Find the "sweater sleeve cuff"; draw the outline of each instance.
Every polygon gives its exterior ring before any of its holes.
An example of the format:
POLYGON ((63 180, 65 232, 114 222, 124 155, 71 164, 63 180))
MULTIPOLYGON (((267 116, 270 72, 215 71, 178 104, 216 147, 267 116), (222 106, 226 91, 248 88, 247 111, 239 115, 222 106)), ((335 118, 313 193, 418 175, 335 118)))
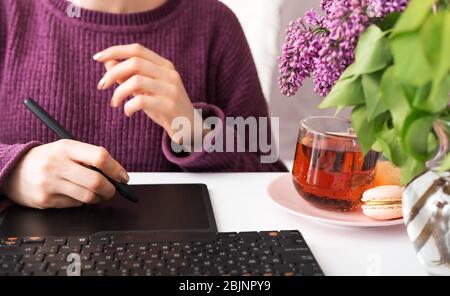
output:
MULTIPOLYGON (((172 149, 171 143, 172 142, 166 131, 164 131, 162 141, 162 150, 165 156, 169 161, 178 166, 184 169, 190 170, 194 170, 198 165, 200 158, 204 161, 209 147, 202 147, 202 152, 192 152, 186 155, 182 156, 176 155, 172 149)), ((204 119, 208 117, 216 117, 224 123, 225 121, 225 115, 223 111, 217 106, 200 102, 202 103, 193 103, 195 109, 202 109, 202 114, 204 119)), ((221 136, 224 131, 225 130, 216 128, 215 127, 214 131, 207 134, 204 142, 214 144, 214 140, 217 136, 221 136)))
POLYGON ((0 187, 2 186, 11 170, 21 158, 21 157, 31 149, 35 147, 40 145, 42 143, 36 142, 30 142, 26 144, 0 145, 0 187))

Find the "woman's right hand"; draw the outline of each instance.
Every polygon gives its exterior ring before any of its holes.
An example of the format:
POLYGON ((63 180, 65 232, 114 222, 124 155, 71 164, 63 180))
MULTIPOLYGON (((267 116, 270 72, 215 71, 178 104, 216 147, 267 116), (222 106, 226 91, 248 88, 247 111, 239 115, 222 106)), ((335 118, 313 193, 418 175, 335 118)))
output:
POLYGON ((87 167, 92 166, 97 168, 118 182, 126 183, 130 180, 126 171, 104 148, 70 140, 61 140, 56 142, 36 147, 26 153, 13 169, 7 178, 2 190, 9 199, 18 204, 29 207, 42 209, 51 208, 61 208, 76 207, 85 204, 91 204, 110 199, 115 195, 115 187, 101 174, 87 167))

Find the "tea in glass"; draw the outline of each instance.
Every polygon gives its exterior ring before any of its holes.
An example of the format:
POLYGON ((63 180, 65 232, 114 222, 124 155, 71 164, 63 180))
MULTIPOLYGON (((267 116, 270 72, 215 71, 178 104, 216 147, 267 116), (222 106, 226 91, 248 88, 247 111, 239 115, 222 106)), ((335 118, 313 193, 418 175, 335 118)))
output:
POLYGON ((332 210, 345 211, 351 210, 358 206, 364 191, 374 186, 376 164, 379 157, 378 153, 371 151, 365 155, 361 150, 358 140, 348 120, 332 117, 311 117, 301 121, 300 130, 294 162, 293 171, 293 179, 296 189, 303 198, 319 207, 332 210))

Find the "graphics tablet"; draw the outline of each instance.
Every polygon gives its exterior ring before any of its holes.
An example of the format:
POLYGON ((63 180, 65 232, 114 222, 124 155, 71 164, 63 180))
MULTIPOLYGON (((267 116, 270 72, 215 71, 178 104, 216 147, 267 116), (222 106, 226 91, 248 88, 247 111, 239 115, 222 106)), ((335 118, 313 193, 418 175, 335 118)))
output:
POLYGON ((101 232, 218 232, 207 188, 204 184, 169 184, 167 185, 131 185, 141 200, 136 204, 128 201, 120 196, 116 196, 112 201, 104 202, 94 205, 87 205, 80 208, 65 209, 35 210, 14 205, 5 210, 0 228, 0 237, 17 236, 59 236, 90 235, 101 232))

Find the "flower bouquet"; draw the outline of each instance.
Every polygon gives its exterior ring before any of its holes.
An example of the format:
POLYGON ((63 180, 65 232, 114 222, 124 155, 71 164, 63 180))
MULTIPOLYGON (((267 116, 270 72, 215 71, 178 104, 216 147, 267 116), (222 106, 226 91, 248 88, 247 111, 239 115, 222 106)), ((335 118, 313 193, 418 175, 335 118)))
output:
MULTIPOLYGON (((294 96, 306 78, 313 78, 315 85, 315 91, 326 99, 320 103, 320 108, 338 108, 353 107, 352 116, 352 124, 358 136, 362 150, 366 152, 372 149, 382 152, 391 162, 402 169, 402 183, 406 183, 424 171, 426 162, 433 158, 438 148, 439 143, 432 125, 439 120, 448 120, 449 114, 450 66, 450 0, 322 0, 321 4, 322 14, 311 9, 301 18, 291 23, 286 32, 287 36, 280 60, 280 72, 279 83, 282 93, 288 96, 294 96)), ((450 170, 450 156, 440 163, 440 170, 450 170)))

